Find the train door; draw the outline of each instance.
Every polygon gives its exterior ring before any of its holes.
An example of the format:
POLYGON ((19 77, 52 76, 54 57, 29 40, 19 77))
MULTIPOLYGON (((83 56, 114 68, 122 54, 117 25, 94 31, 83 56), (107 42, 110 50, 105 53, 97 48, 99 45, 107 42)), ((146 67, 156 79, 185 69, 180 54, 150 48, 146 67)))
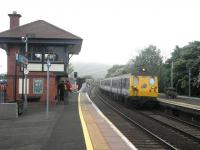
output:
POLYGON ((112 93, 112 79, 110 79, 110 93, 112 93))
POLYGON ((120 89, 120 79, 118 79, 117 82, 117 95, 119 95, 120 89))
POLYGON ((122 88, 123 84, 123 78, 121 78, 120 81, 120 93, 118 94, 122 95, 122 90, 123 86, 122 88))

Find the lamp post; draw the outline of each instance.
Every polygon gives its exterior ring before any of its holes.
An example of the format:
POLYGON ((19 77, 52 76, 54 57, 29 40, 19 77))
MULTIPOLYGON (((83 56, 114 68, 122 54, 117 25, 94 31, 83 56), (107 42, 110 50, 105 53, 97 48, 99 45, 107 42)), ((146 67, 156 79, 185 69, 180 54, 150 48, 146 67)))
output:
MULTIPOLYGON (((25 74, 25 89, 24 102, 24 107, 26 110, 27 106, 27 73, 28 75, 27 64, 25 70, 23 69, 24 72, 22 73, 25 74)), ((29 56, 28 55, 28 37, 26 36, 27 37, 22 37, 22 41, 25 42, 25 57, 29 56)), ((22 82, 23 83, 24 85, 24 82, 22 82)), ((24 92, 23 90, 22 93, 24 92)), ((24 66, 23 67, 24 69, 24 66)))
POLYGON ((49 112, 49 69, 51 65, 49 58, 49 56, 48 54, 47 61, 47 91, 46 100, 47 98, 46 103, 46 114, 48 118, 49 112))
POLYGON ((191 80, 191 68, 189 68, 189 89, 188 94, 189 92, 189 98, 191 95, 191 88, 190 84, 191 80))
POLYGON ((172 60, 171 69, 171 86, 173 89, 173 69, 174 67, 173 62, 172 60))

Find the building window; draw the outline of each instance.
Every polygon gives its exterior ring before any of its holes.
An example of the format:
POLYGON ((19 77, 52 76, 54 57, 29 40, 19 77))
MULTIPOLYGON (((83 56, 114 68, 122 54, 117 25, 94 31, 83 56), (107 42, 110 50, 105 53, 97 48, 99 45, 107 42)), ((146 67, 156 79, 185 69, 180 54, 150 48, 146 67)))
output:
POLYGON ((45 60, 46 62, 49 56, 49 60, 52 62, 54 62, 58 60, 58 57, 56 53, 51 53, 53 54, 45 54, 44 59, 45 57, 45 60))
POLYGON ((49 55, 49 60, 52 62, 64 62, 66 59, 66 54, 65 50, 66 48, 62 46, 43 46, 35 45, 31 45, 29 46, 28 55, 28 60, 31 62, 46 62, 49 55))
POLYGON ((34 56, 33 59, 35 61, 42 61, 42 54, 36 53, 32 56, 34 56))
POLYGON ((42 53, 37 51, 32 50, 32 52, 31 50, 28 54, 28 59, 29 61, 40 62, 42 61, 42 53))
POLYGON ((43 79, 33 79, 33 94, 43 94, 43 79))

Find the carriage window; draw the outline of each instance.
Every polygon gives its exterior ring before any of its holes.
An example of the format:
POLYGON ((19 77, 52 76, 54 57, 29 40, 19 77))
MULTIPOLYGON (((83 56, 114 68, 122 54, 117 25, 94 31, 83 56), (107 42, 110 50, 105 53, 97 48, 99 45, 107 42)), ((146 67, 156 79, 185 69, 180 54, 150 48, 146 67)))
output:
POLYGON ((113 86, 113 87, 117 87, 117 80, 113 80, 113 84, 112 82, 113 86))
POLYGON ((129 78, 126 78, 125 86, 128 90, 129 86, 129 78))
POLYGON ((122 87, 125 88, 126 88, 126 80, 128 79, 125 78, 121 81, 124 81, 122 83, 122 87))

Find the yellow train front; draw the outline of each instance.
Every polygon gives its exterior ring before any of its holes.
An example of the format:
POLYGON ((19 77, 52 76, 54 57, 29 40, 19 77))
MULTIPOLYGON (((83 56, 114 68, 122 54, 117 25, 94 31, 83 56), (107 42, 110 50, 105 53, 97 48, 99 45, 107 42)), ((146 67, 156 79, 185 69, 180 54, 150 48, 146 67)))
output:
POLYGON ((133 104, 138 107, 147 107, 151 108, 155 106, 157 104, 158 90, 158 80, 156 76, 144 75, 139 75, 125 74, 127 75, 123 75, 115 77, 108 78, 100 81, 100 89, 112 96, 115 100, 121 100, 125 102, 127 104, 133 104))
POLYGON ((138 106, 152 107, 156 105, 154 104, 157 104, 158 90, 158 78, 155 76, 140 75, 138 76, 131 75, 130 78, 129 96, 128 101, 132 103, 134 103, 138 106))

